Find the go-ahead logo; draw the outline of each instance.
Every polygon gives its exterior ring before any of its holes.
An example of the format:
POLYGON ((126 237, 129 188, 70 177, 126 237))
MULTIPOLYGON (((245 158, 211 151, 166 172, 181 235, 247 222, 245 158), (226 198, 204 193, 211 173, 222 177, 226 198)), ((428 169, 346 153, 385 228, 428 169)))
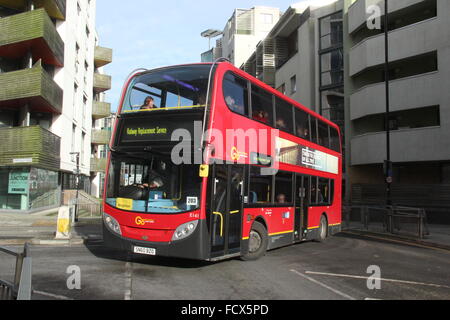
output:
POLYGON ((148 223, 152 223, 156 222, 152 219, 145 219, 139 216, 138 215, 135 219, 135 221, 136 225, 140 225, 143 226, 147 224, 148 223))
POLYGON ((231 160, 236 161, 237 161, 242 158, 247 158, 248 156, 248 154, 244 152, 240 152, 237 148, 238 147, 233 147, 231 150, 231 160))

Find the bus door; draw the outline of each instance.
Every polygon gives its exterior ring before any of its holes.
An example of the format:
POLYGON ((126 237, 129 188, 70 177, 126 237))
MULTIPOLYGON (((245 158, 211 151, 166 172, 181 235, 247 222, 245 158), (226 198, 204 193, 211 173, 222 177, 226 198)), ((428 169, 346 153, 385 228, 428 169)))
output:
POLYGON ((244 167, 237 165, 214 165, 213 174, 211 181, 212 186, 210 211, 211 257, 216 257, 240 252, 241 229, 242 223, 242 203, 244 171, 244 167))
POLYGON ((310 180, 308 176, 296 175, 295 202, 296 209, 295 216, 295 241, 301 241, 306 234, 304 233, 307 229, 308 199, 310 180))

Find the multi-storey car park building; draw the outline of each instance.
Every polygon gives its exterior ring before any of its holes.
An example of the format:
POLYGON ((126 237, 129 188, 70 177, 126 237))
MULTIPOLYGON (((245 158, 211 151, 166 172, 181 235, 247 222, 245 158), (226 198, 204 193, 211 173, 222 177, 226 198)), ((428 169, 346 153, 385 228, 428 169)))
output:
MULTIPOLYGON (((392 202, 416 206, 449 207, 450 200, 450 92, 448 88, 450 84, 450 2, 437 0, 403 0, 401 1, 389 1, 389 68, 390 90, 390 114, 389 118, 391 159, 393 164, 392 202)), ((346 1, 345 8, 346 23, 345 32, 346 72, 345 77, 346 99, 346 136, 350 151, 347 163, 351 185, 347 187, 353 201, 368 202, 383 202, 385 195, 383 163, 386 158, 386 129, 384 120, 386 107, 384 75, 385 48, 384 43, 385 37, 382 29, 369 29, 366 22, 367 18, 366 8, 370 5, 377 4, 384 16, 384 1, 357 0, 359 1, 346 1)))
POLYGON ((103 102, 103 92, 111 88, 111 78, 101 73, 101 67, 112 61, 112 50, 98 46, 98 38, 95 32, 95 0, 66 1, 62 0, 0 0, 0 142, 0 210, 8 210, 30 212, 60 206, 62 190, 76 188, 76 154, 78 154, 82 186, 89 191, 97 170, 91 161, 91 154, 95 154, 95 145, 108 143, 107 138, 109 132, 95 131, 95 121, 110 115, 110 105, 103 102))

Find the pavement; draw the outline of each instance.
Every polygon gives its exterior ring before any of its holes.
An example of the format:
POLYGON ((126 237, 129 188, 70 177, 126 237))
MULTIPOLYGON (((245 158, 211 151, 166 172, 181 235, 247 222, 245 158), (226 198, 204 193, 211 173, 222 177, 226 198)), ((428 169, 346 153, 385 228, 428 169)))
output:
POLYGON ((31 214, 5 213, 0 213, 0 245, 22 245, 27 242, 36 245, 65 245, 70 244, 74 245, 81 244, 89 240, 102 240, 102 229, 101 227, 102 221, 100 217, 84 217, 72 225, 70 239, 66 240, 55 240, 55 236, 57 228, 57 209, 31 214))
MULTIPOLYGON (((102 241, 102 222, 101 217, 84 217, 72 226, 70 240, 55 240, 56 227, 57 223, 57 209, 54 209, 38 213, 30 214, 6 213, 0 213, 0 246, 9 245, 22 245, 27 242, 37 245, 79 245, 89 241, 102 241)), ((423 239, 419 240, 413 237, 399 234, 391 234, 384 232, 383 227, 372 223, 368 230, 363 228, 357 223, 352 223, 348 224, 344 223, 343 232, 348 234, 381 239, 394 242, 398 241, 413 244, 420 246, 434 247, 450 251, 450 225, 428 225, 429 234, 423 239)))

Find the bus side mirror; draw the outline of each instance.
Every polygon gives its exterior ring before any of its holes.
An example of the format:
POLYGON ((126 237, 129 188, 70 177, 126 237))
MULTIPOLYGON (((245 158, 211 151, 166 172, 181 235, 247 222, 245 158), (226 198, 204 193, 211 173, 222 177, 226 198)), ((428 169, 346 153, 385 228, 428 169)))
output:
POLYGON ((209 176, 209 165, 202 165, 200 166, 199 175, 200 177, 205 178, 209 176))

